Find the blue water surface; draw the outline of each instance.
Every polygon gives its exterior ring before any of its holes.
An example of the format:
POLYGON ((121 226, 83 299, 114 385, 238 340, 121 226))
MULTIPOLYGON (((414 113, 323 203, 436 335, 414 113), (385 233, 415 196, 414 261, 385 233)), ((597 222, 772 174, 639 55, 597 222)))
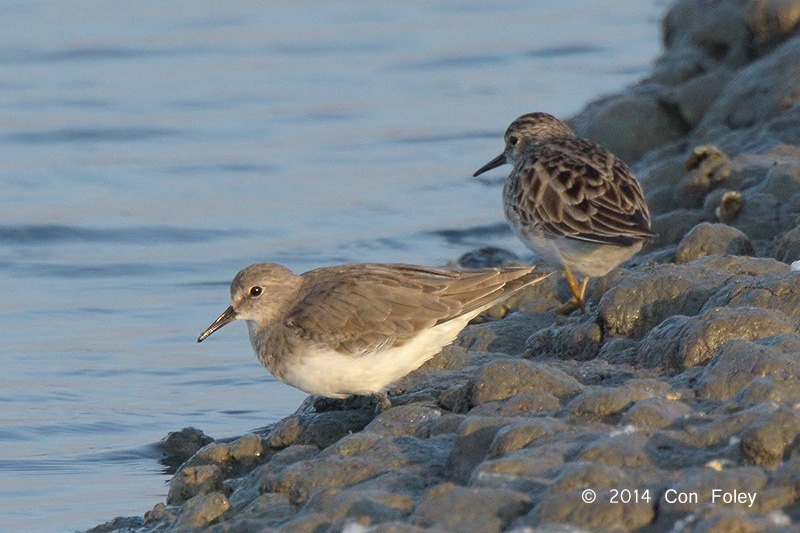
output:
POLYGON ((388 1, 222 2, 213 1, 13 0, 0 4, 0 364, 0 531, 75 531, 121 515, 141 515, 166 496, 168 478, 153 445, 170 431, 192 425, 217 438, 239 435, 282 418, 297 408, 305 395, 274 380, 256 361, 241 323, 229 326, 198 346, 194 339, 228 304, 228 282, 239 269, 253 262, 275 261, 299 271, 342 262, 385 261, 441 265, 478 246, 497 245, 525 254, 503 223, 500 196, 502 170, 476 181, 469 176, 500 151, 506 124, 522 113, 541 109, 566 118, 599 95, 617 91, 647 74, 660 46, 658 21, 666 8, 663 0, 461 1, 392 2, 388 1))

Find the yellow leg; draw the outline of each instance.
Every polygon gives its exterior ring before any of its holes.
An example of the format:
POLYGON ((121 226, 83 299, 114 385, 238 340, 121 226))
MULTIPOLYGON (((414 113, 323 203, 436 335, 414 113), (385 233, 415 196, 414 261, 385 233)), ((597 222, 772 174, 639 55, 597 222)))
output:
POLYGON ((556 313, 565 314, 572 311, 578 306, 584 314, 585 312, 585 307, 584 300, 586 289, 588 284, 589 278, 585 278, 580 286, 578 282, 572 273, 568 266, 564 265, 567 282, 573 295, 573 298, 555 310, 556 313))

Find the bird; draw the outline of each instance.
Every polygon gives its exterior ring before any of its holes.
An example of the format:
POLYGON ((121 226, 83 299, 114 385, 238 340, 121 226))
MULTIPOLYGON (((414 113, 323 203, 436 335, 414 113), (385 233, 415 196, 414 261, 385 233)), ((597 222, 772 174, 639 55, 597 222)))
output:
POLYGON ((343 398, 353 395, 377 395, 382 408, 392 405, 383 391, 391 384, 419 367, 453 340, 474 317, 520 290, 547 277, 533 272, 533 266, 456 270, 401 264, 356 263, 318 268, 298 275, 278 263, 259 263, 247 267, 236 274, 230 286, 230 305, 197 339, 198 344, 220 328, 238 319, 246 321, 252 346, 263 365, 278 379, 309 394, 330 398, 343 398))
POLYGON ((520 240, 549 265, 563 267, 573 298, 555 311, 566 313, 578 308, 585 314, 585 291, 590 278, 603 276, 641 250, 645 242, 656 236, 651 230, 651 217, 642 189, 631 169, 611 152, 593 141, 579 137, 564 123, 548 113, 536 112, 520 116, 509 125, 504 135, 505 146, 503 152, 476 171, 474 177, 507 163, 513 167, 503 187, 503 204, 505 217, 520 240), (584 279, 578 284, 576 276, 584 279))

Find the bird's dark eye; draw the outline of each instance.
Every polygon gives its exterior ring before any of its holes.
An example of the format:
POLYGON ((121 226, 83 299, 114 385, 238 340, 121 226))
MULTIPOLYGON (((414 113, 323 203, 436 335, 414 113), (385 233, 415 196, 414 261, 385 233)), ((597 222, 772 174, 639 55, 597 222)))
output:
POLYGON ((249 292, 250 296, 255 297, 256 297, 260 296, 263 292, 263 288, 259 286, 252 286, 249 292))
POLYGON ((515 146, 518 142, 518 137, 513 135, 509 137, 508 141, 511 146, 515 146))

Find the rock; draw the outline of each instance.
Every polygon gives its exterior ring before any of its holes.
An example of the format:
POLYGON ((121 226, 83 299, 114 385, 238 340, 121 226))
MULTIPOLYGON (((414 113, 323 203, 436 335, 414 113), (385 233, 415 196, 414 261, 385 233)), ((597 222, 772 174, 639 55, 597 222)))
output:
POLYGON ((698 224, 705 220, 702 213, 692 209, 678 209, 658 216, 657 214, 652 220, 652 231, 657 235, 651 242, 650 246, 654 248, 661 248, 671 244, 676 244, 693 228, 698 224))
POLYGON ((230 505, 225 495, 220 492, 212 492, 214 493, 198 495, 186 502, 182 507, 176 523, 175 529, 178 531, 191 531, 205 526, 217 520, 230 509, 230 505))
MULTIPOLYGON (((707 468, 683 480, 668 487, 662 495, 659 504, 659 511, 674 517, 683 513, 694 511, 707 502, 711 501, 717 491, 731 493, 735 490, 739 493, 757 493, 767 484, 767 477, 759 467, 737 467, 718 471, 711 468, 707 468), (692 501, 677 501, 676 494, 697 494, 692 501)), ((748 504, 735 504, 742 508, 748 504)), ((718 498, 717 504, 723 503, 718 498)))
POLYGON ((730 80, 731 72, 726 69, 717 69, 692 78, 675 91, 674 98, 682 119, 691 127, 696 126, 701 120, 706 112, 730 80))
POLYGON ((641 364, 648 367, 661 367, 671 371, 679 371, 705 363, 713 357, 718 348, 727 342, 736 339, 752 340, 784 333, 793 333, 796 329, 795 321, 780 312, 753 307, 724 307, 710 309, 695 317, 674 316, 670 318, 651 330, 639 345, 638 358, 641 364))
POLYGON ((502 427, 494 436, 489 447, 489 457, 494 457, 526 447, 532 442, 542 437, 564 431, 567 427, 565 423, 560 420, 549 417, 538 417, 531 419, 513 423, 502 427))
POLYGON ((402 519, 411 512, 414 506, 414 501, 404 494, 385 491, 349 489, 344 490, 334 489, 329 489, 317 492, 304 507, 304 511, 324 515, 326 519, 335 522, 347 517, 358 521, 366 519, 370 524, 374 524, 402 519))
POLYGON ((699 397, 721 400, 727 400, 737 395, 738 402, 747 405, 764 401, 773 401, 794 402, 800 400, 800 383, 795 379, 800 373, 800 363, 795 356, 800 350, 800 336, 792 334, 764 338, 752 341, 744 340, 733 340, 720 347, 712 360, 704 369, 696 381, 695 387, 699 397))
POLYGON ((773 260, 735 256, 709 256, 681 265, 666 264, 643 268, 630 274, 603 296, 598 307, 600 321, 606 334, 614 337, 627 336, 638 338, 668 317, 675 315, 695 315, 718 289, 735 275, 762 277, 787 271, 788 266, 773 260))
POLYGON ((655 515, 655 503, 652 497, 650 502, 632 503, 610 503, 608 488, 631 487, 631 481, 623 471, 615 467, 601 464, 585 462, 575 462, 563 467, 553 483, 548 487, 540 501, 532 511, 519 522, 524 525, 537 526, 548 524, 569 524, 573 526, 593 530, 614 530, 631 531, 651 523, 655 515), (589 488, 593 489, 598 498, 592 503, 588 505, 583 499, 583 491, 589 488))
POLYGON ((166 437, 160 441, 157 447, 165 456, 161 463, 174 468, 178 466, 187 460, 200 449, 214 441, 209 437, 199 430, 192 427, 187 427, 178 431, 168 433, 166 437))
POLYGON ((496 352, 517 355, 523 351, 527 339, 532 335, 552 325, 556 320, 556 316, 552 313, 536 313, 514 312, 502 320, 498 320, 487 323, 468 326, 456 340, 456 345, 464 347, 470 351, 496 352))
POLYGON ((478 488, 461 487, 450 483, 444 483, 430 489, 423 497, 412 520, 414 524, 426 527, 434 526, 452 531, 491 532, 499 532, 505 530, 512 520, 528 511, 532 505, 530 495, 508 489, 478 488))
POLYGON ((308 444, 323 448, 329 446, 345 436, 362 429, 374 418, 374 412, 367 410, 362 411, 329 411, 318 413, 309 413, 291 416, 282 420, 270 433, 266 438, 269 448, 278 449, 294 444, 308 444))
POLYGON ((800 431, 800 417, 794 409, 780 408, 765 420, 761 420, 742 434, 741 447, 742 453, 748 463, 774 470, 784 461, 784 455, 789 447, 793 444, 800 431))
POLYGON ((542 391, 533 391, 531 392, 515 395, 505 399, 483 403, 469 411, 470 415, 494 416, 503 417, 522 416, 528 414, 537 414, 557 411, 561 406, 560 400, 548 392, 542 391))
POLYGON ((677 421, 685 418, 692 413, 692 408, 680 401, 667 399, 662 397, 655 397, 651 398, 647 398, 637 402, 628 409, 620 420, 620 425, 626 425, 641 426, 653 428, 664 428, 672 425, 677 421))
POLYGON ((583 113, 575 118, 574 125, 576 131, 580 136, 589 138, 602 145, 628 164, 633 163, 650 150, 682 136, 686 132, 680 118, 669 111, 661 102, 667 96, 657 86, 652 85, 628 94, 623 97, 611 97, 598 100, 589 105, 583 113))
POLYGON ((575 398, 565 407, 570 416, 591 416, 599 418, 604 418, 619 413, 635 402, 654 396, 669 389, 669 384, 652 380, 632 380, 619 387, 600 387, 583 392, 575 398))
POLYGON ((582 387, 576 380, 563 372, 546 364, 529 362, 524 360, 500 360, 488 364, 477 374, 472 390, 471 405, 478 405, 491 401, 500 400, 523 393, 537 391, 545 391, 557 397, 571 396, 580 392, 582 387))
POLYGON ((522 263, 517 255, 508 250, 492 246, 488 246, 475 250, 469 252, 461 256, 456 262, 458 267, 467 269, 484 268, 493 268, 507 266, 521 265, 522 263))
POLYGON ((748 280, 743 279, 733 280, 727 283, 704 305, 704 309, 714 307, 724 306, 729 307, 755 307, 772 310, 793 318, 800 318, 800 272, 788 272, 788 265, 780 264, 783 274, 769 275, 748 280))
POLYGON ((180 505, 197 495, 215 492, 222 490, 223 480, 222 472, 219 466, 215 465, 204 465, 182 468, 171 480, 169 492, 167 496, 167 503, 171 505, 180 505))
POLYGON ((527 358, 551 358, 575 360, 587 360, 596 356, 601 346, 604 333, 590 314, 585 320, 577 321, 570 321, 560 326, 556 325, 541 329, 527 339, 524 346, 523 356, 527 358))
POLYGON ((448 461, 448 468, 452 473, 452 478, 458 482, 466 482, 469 478, 474 467, 484 459, 488 453, 496 434, 503 426, 508 424, 510 420, 492 417, 480 416, 470 416, 465 418, 459 426, 456 441, 448 461))
POLYGON ((753 256, 754 252, 752 244, 746 235, 737 229, 721 224, 713 224, 704 222, 694 227, 681 241, 676 252, 676 263, 687 263, 709 255, 720 254, 753 256))
POLYGON ((631 426, 626 426, 621 429, 599 437, 588 445, 580 452, 579 459, 583 461, 595 463, 600 462, 613 466, 622 467, 648 467, 652 465, 651 459, 646 447, 650 439, 650 435, 631 426))
POLYGON ((373 432, 385 435, 414 435, 419 431, 420 427, 429 423, 429 421, 442 417, 442 411, 434 406, 426 404, 417 403, 414 404, 398 406, 387 410, 382 413, 364 428, 363 432, 373 432))

